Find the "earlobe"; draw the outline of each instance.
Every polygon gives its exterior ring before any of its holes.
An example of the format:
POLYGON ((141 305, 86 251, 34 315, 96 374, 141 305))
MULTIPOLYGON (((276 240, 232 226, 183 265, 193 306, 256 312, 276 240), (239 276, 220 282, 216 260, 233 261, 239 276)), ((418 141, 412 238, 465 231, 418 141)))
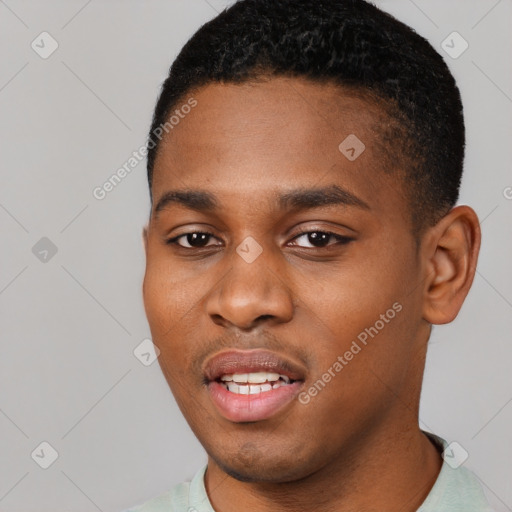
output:
POLYGON ((426 321, 433 324, 444 324, 453 321, 457 315, 468 293, 474 278, 481 238, 480 225, 476 214, 469 206, 460 206, 453 209, 432 228, 431 236, 430 253, 427 264, 427 275, 424 291, 424 307, 423 316, 426 321))

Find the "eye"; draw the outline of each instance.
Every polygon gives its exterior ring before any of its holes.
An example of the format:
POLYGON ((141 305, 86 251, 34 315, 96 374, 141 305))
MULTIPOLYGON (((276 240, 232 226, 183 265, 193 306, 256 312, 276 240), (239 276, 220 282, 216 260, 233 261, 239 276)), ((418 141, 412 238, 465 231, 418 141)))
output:
MULTIPOLYGON (((337 245, 335 244, 343 245, 347 244, 353 240, 353 238, 348 237, 337 234, 332 232, 316 230, 309 231, 304 231, 300 233, 293 240, 295 241, 300 239, 304 239, 307 243, 311 244, 309 246, 299 245, 300 247, 313 248, 321 248, 325 247, 329 245, 337 245), (330 244, 328 243, 332 238, 336 241, 330 244)), ((291 245, 297 245, 296 243, 291 245)))
MULTIPOLYGON (((301 232, 293 238, 293 241, 303 239, 310 246, 298 244, 295 242, 291 244, 301 247, 310 248, 323 248, 332 245, 346 245, 354 239, 331 232, 318 230, 312 230, 301 232), (334 240, 333 244, 328 242, 334 240)), ((189 249, 198 249, 211 246, 217 246, 220 244, 215 244, 207 243, 215 236, 211 233, 207 232, 191 232, 182 234, 166 241, 167 245, 175 245, 182 248, 189 249)))
POLYGON ((210 244, 206 243, 215 236, 211 233, 207 232, 189 232, 191 233, 186 233, 173 238, 166 241, 166 244, 171 245, 176 245, 180 247, 189 249, 205 247, 211 245, 219 245, 217 244, 210 244), (183 245, 179 242, 182 238, 186 245, 183 245))

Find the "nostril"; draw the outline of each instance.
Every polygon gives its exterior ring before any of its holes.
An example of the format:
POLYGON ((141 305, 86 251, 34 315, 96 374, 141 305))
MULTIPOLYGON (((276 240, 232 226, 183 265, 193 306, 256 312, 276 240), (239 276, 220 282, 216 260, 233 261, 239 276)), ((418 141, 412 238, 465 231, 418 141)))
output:
POLYGON ((259 316, 256 320, 257 321, 265 320, 273 318, 273 315, 267 314, 259 316))

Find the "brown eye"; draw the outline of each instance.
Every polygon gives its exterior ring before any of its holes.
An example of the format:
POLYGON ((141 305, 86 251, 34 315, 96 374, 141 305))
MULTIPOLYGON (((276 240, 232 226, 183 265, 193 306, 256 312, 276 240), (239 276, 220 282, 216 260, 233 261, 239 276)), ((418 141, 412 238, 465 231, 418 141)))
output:
POLYGON ((304 239, 307 243, 311 244, 308 246, 310 247, 298 244, 293 244, 301 247, 312 248, 322 248, 328 245, 334 245, 337 243, 343 245, 349 243, 352 239, 335 233, 323 231, 315 230, 313 231, 309 231, 303 232, 294 238, 294 240, 304 239), (332 238, 336 241, 330 244, 328 243, 332 238))
POLYGON ((192 232, 190 233, 186 233, 170 239, 166 242, 169 246, 173 244, 183 248, 191 249, 196 248, 202 248, 212 244, 207 243, 213 236, 213 234, 206 232, 192 232), (177 241, 184 239, 185 245, 177 241))

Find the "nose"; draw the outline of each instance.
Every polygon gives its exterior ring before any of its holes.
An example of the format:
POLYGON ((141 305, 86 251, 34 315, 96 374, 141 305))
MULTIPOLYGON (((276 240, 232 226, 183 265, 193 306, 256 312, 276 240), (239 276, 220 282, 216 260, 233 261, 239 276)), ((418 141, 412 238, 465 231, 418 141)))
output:
POLYGON ((264 257, 265 251, 254 261, 248 264, 235 252, 231 260, 231 269, 211 292, 208 298, 206 306, 208 314, 214 323, 227 327, 236 327, 241 330, 246 331, 252 330, 262 323, 276 324, 289 322, 293 318, 294 308, 291 290, 286 282, 285 273, 275 264, 271 264, 270 257, 264 257))

